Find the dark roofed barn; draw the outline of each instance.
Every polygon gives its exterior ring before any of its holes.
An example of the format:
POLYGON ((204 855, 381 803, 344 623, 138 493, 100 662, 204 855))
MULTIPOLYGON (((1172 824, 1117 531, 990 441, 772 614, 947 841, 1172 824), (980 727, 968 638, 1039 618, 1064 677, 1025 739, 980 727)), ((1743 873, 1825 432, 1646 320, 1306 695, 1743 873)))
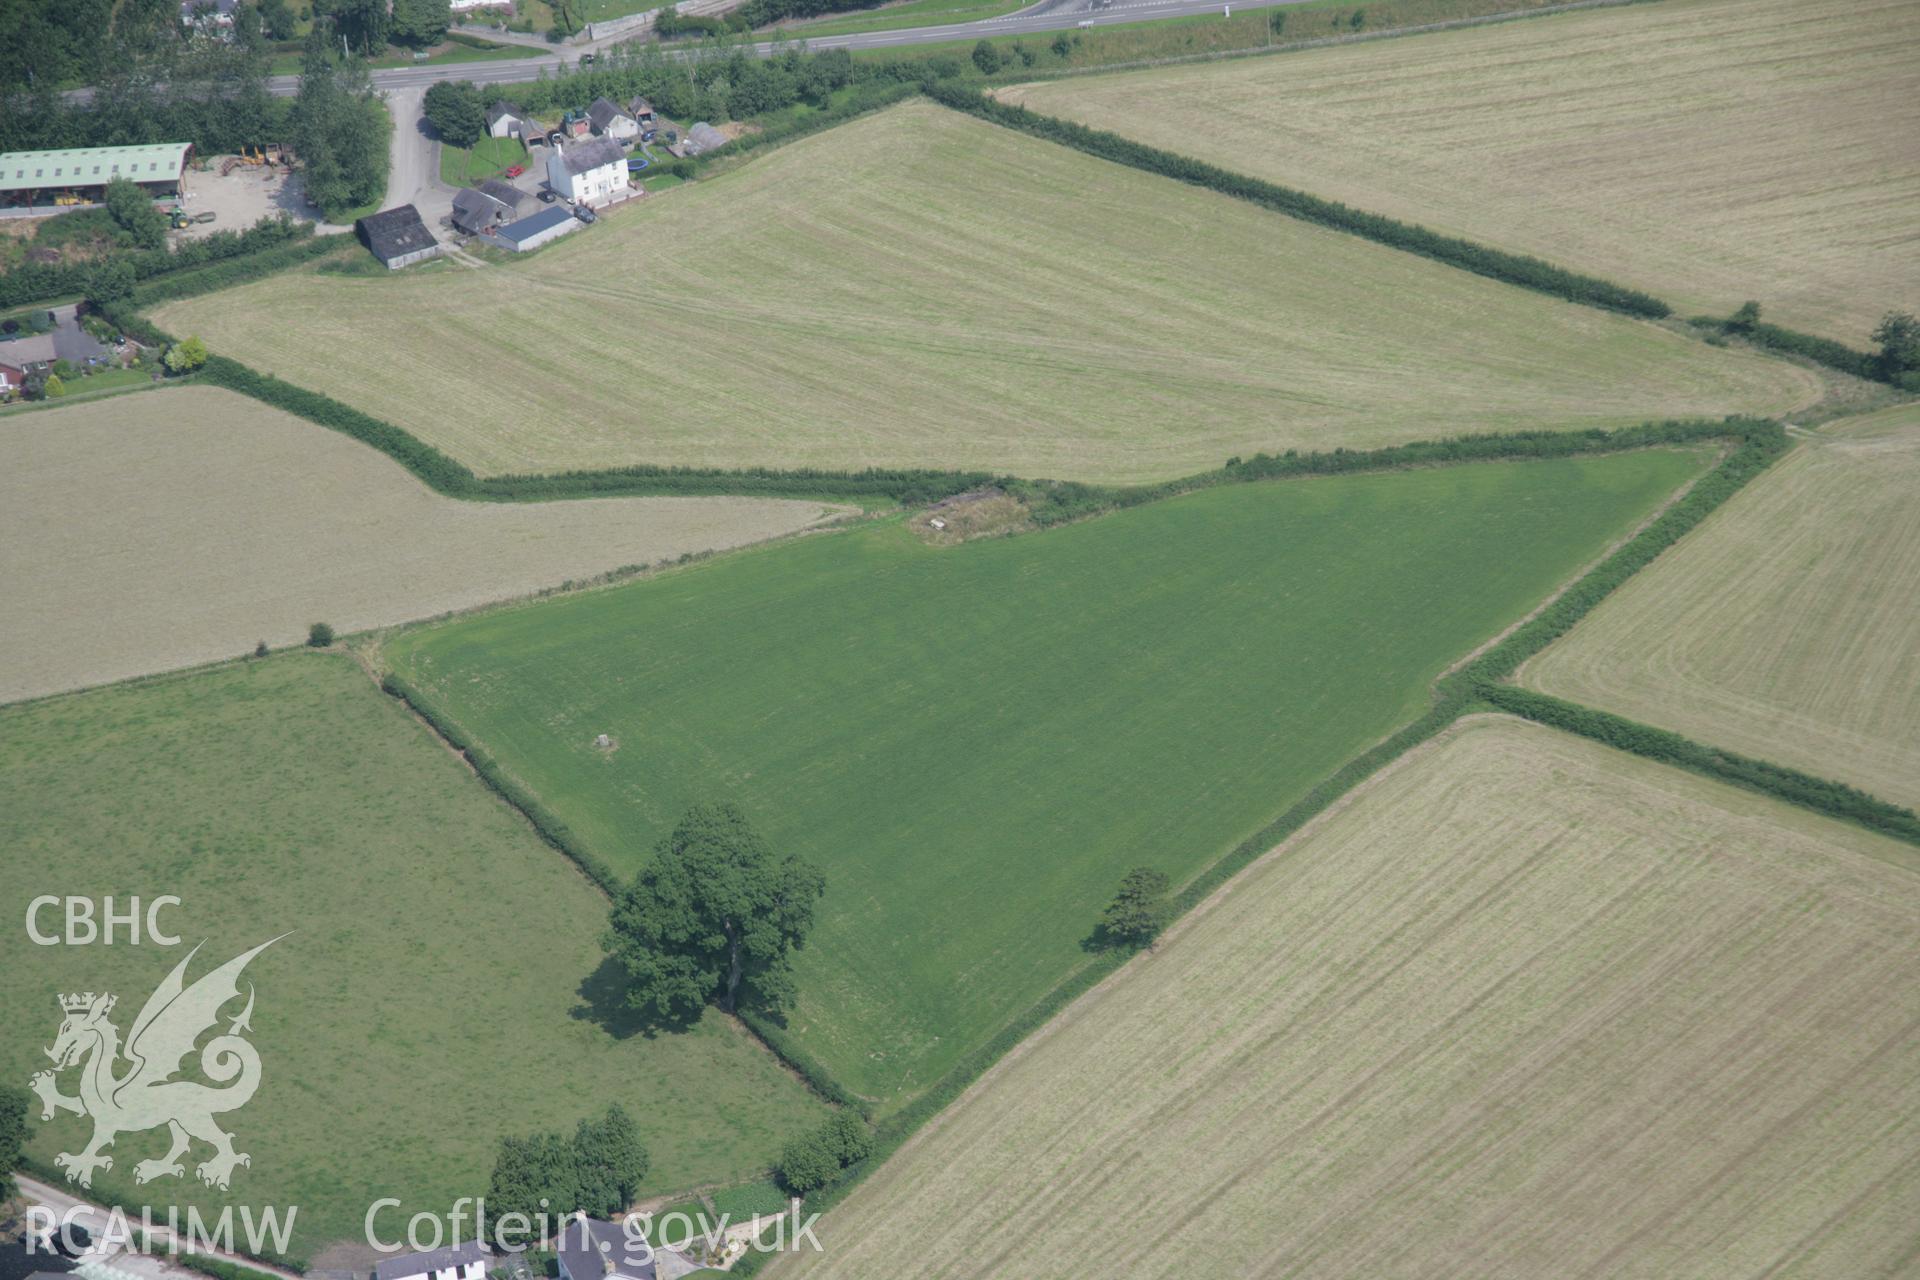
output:
POLYGON ((357 231, 375 257, 390 269, 398 269, 435 256, 443 247, 428 229, 414 205, 407 204, 362 218, 356 224, 357 231))
POLYGON ((461 189, 453 197, 451 220, 456 229, 469 234, 481 233, 509 219, 513 211, 512 206, 480 189, 461 189))
POLYGON ((507 206, 509 212, 517 212, 527 198, 527 193, 510 183, 499 179, 488 179, 475 184, 478 190, 507 206))

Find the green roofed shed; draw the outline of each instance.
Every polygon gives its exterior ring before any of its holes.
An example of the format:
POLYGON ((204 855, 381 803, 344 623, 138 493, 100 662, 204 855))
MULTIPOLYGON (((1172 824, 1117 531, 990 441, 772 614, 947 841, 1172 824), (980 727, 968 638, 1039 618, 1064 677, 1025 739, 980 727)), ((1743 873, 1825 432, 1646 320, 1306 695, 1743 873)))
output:
POLYGON ((192 151, 190 142, 0 153, 0 194, 10 197, 37 192, 85 191, 90 188, 104 188, 114 177, 122 177, 149 187, 176 189, 192 151))

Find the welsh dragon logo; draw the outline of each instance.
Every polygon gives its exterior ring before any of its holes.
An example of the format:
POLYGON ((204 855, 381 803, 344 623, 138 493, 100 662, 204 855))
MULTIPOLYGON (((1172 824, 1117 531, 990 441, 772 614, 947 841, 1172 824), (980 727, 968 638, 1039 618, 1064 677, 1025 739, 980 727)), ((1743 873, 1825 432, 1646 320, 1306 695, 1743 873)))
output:
POLYGON ((93 1117, 94 1133, 82 1152, 57 1154, 54 1161, 70 1181, 88 1188, 96 1169, 112 1169, 112 1158, 102 1152, 121 1134, 168 1126, 172 1144, 164 1157, 139 1161, 134 1170, 136 1183, 185 1173, 181 1161, 195 1139, 213 1146, 213 1156, 197 1165, 198 1177, 209 1186, 227 1190, 234 1167, 251 1163, 213 1117, 242 1107, 255 1093, 261 1077, 259 1054, 241 1033, 249 1030, 255 995, 248 984, 245 1008, 199 1050, 200 1071, 221 1088, 175 1077, 202 1034, 219 1022, 221 1009, 240 995, 238 980, 246 965, 278 937, 240 955, 187 986, 183 978, 198 946, 172 970, 145 1002, 122 1046, 118 1029, 109 1019, 117 998, 108 992, 61 995, 64 1018, 54 1045, 44 1051, 56 1066, 35 1074, 29 1085, 41 1100, 43 1122, 62 1110, 93 1117), (60 1093, 57 1079, 60 1072, 80 1067, 77 1098, 60 1093))

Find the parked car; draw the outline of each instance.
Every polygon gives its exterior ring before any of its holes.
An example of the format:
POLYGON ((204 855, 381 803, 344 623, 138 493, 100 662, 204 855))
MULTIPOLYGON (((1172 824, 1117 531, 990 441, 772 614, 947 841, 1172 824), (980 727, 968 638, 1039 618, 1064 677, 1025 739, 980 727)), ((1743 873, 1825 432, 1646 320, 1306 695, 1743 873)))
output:
POLYGON ((517 178, 525 173, 525 166, 516 164, 508 168, 505 172, 504 176, 508 178, 517 178))
POLYGON ((538 193, 538 198, 542 203, 549 204, 554 203, 557 198, 557 194, 550 188, 543 188, 538 193))
POLYGON ((574 216, 584 224, 591 224, 597 221, 597 216, 593 210, 583 203, 574 207, 574 216))

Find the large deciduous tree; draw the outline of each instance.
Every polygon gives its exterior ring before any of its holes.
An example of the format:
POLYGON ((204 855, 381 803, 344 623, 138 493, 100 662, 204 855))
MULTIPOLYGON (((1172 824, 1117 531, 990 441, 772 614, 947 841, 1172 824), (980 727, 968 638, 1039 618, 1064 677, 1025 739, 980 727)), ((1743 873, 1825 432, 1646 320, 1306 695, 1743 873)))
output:
POLYGON ((1138 947, 1150 945, 1165 927, 1171 917, 1169 894, 1170 885, 1167 875, 1150 868, 1136 868, 1124 876, 1118 893, 1103 913, 1101 927, 1108 938, 1119 944, 1138 947))
POLYGON ((604 943, 628 975, 627 1004, 667 1016, 692 1015, 709 1002, 731 1012, 741 1008, 775 1011, 790 1007, 796 995, 790 956, 805 943, 825 881, 821 871, 794 855, 779 855, 754 831, 744 813, 732 804, 694 806, 656 849, 653 859, 617 901, 604 943))
POLYGON ((475 86, 465 81, 441 81, 430 87, 424 96, 423 107, 425 116, 443 142, 454 147, 471 147, 486 130, 485 107, 475 86))
POLYGON ((450 0, 393 0, 389 38, 395 43, 417 48, 436 44, 444 38, 450 23, 450 0))
POLYGON ((579 1205, 579 1175, 573 1145, 562 1134, 552 1133, 523 1137, 502 1137, 485 1201, 490 1214, 496 1221, 509 1213, 520 1213, 535 1221, 542 1212, 556 1218, 573 1212, 579 1205))

